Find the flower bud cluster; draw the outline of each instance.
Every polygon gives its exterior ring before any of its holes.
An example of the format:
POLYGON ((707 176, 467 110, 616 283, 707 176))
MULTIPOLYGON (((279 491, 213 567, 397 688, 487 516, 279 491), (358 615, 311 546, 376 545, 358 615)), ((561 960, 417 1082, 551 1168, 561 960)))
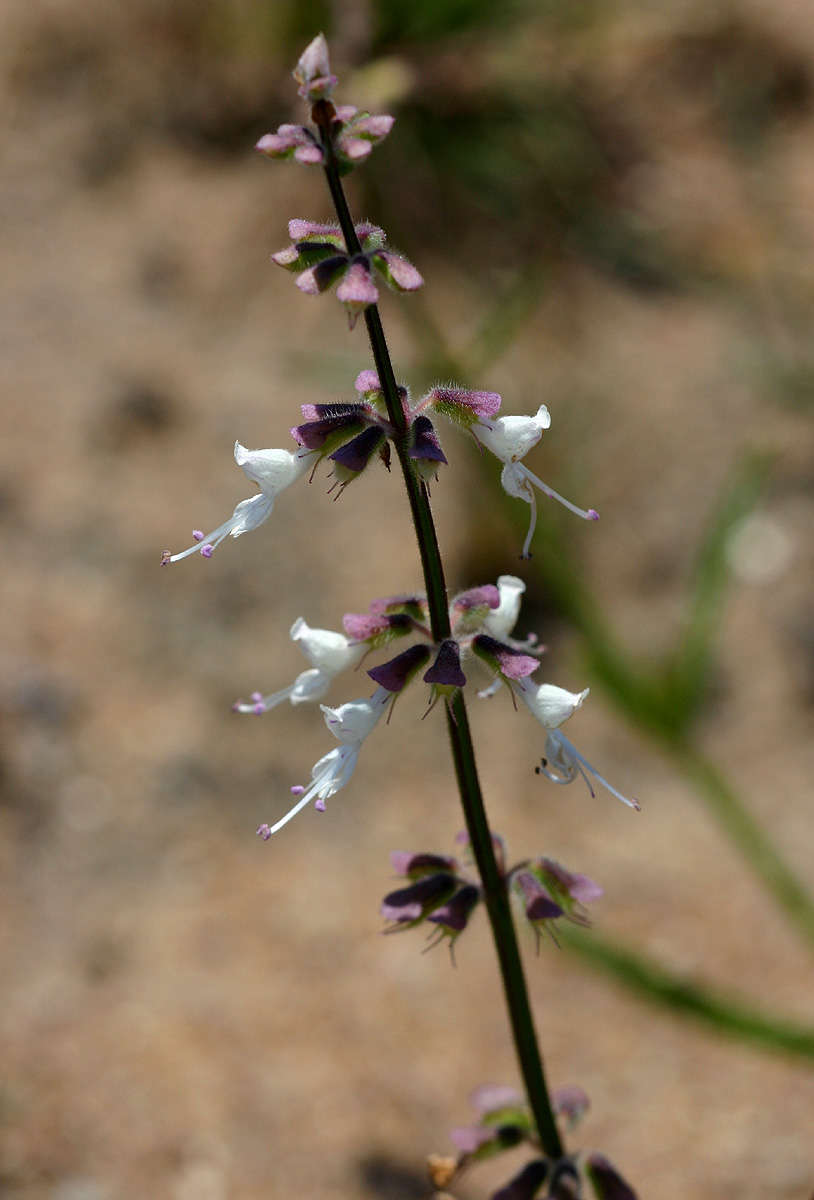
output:
MULTIPOLYGON (((456 1159, 447 1159, 434 1155, 435 1163, 443 1167, 444 1185, 448 1184, 465 1168, 474 1162, 493 1157, 520 1144, 526 1144, 536 1154, 509 1181, 492 1194, 491 1200, 559 1200, 582 1196, 580 1166, 590 1175, 587 1165, 595 1160, 607 1161, 594 1154, 582 1165, 574 1154, 555 1160, 542 1156, 540 1142, 531 1111, 522 1093, 509 1086, 488 1084, 475 1089, 469 1100, 480 1116, 475 1124, 454 1129, 449 1135, 459 1153, 456 1159)), ((553 1114, 570 1127, 574 1126, 590 1105, 584 1090, 575 1084, 554 1090, 551 1097, 553 1114)), ((635 1199, 632 1193, 624 1193, 624 1200, 635 1199)))
POLYGON ((423 285, 423 277, 405 257, 386 248, 386 235, 382 229, 369 223, 361 223, 353 226, 361 249, 357 252, 351 252, 338 225, 313 222, 302 219, 292 219, 288 227, 291 242, 289 246, 271 255, 271 261, 289 271, 297 274, 296 285, 306 295, 316 295, 336 286, 336 295, 347 311, 351 329, 364 309, 378 302, 379 292, 375 282, 377 278, 396 292, 412 292, 423 285))
MULTIPOLYGON (((446 937, 453 944, 464 930, 483 895, 479 878, 473 872, 471 858, 467 858, 468 872, 454 857, 428 852, 393 851, 390 856, 393 869, 409 882, 385 896, 379 911, 389 924, 385 932, 391 933, 412 928, 426 921, 436 928, 430 930, 431 946, 446 937)), ((553 922, 561 918, 586 926, 590 924, 584 906, 601 897, 603 889, 586 876, 573 873, 550 858, 521 862, 509 868, 505 866, 505 849, 503 840, 493 835, 496 861, 504 887, 521 902, 525 916, 539 941, 542 928, 550 932, 553 922)), ((468 835, 459 834, 458 840, 468 847, 468 835)))
POLYGON ((323 34, 319 34, 304 51, 293 74, 300 86, 299 95, 314 106, 315 128, 285 123, 273 133, 264 134, 255 146, 259 152, 272 159, 291 159, 303 165, 325 165, 331 155, 343 174, 369 156, 374 146, 388 136, 395 119, 388 115, 372 115, 351 105, 334 106, 330 100, 338 79, 331 72, 327 43, 323 34))
MULTIPOLYGON (((510 1180, 491 1195, 491 1200, 567 1200, 583 1196, 583 1179, 588 1179, 597 1200, 636 1200, 636 1195, 604 1155, 595 1152, 584 1155, 566 1155, 556 1160, 543 1156, 532 1113, 523 1094, 510 1086, 487 1084, 476 1088, 469 1100, 479 1115, 476 1123, 451 1130, 450 1137, 458 1152, 455 1159, 432 1155, 431 1166, 434 1182, 445 1187, 470 1164, 499 1154, 525 1143, 536 1154, 510 1180)), ((570 1129, 578 1122, 589 1107, 589 1098, 579 1085, 568 1085, 554 1090, 551 1095, 552 1108, 556 1117, 570 1129)))

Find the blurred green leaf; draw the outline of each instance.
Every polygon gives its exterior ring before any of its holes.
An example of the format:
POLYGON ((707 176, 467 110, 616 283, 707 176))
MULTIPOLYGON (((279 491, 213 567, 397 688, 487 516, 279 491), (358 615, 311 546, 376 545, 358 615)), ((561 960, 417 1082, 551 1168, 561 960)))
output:
POLYGON ((561 940, 569 950, 648 1000, 678 1013, 695 1018, 729 1036, 768 1049, 810 1059, 814 1057, 814 1029, 752 1008, 741 1001, 671 972, 651 959, 621 944, 602 937, 595 932, 583 934, 569 928, 561 932, 561 940))

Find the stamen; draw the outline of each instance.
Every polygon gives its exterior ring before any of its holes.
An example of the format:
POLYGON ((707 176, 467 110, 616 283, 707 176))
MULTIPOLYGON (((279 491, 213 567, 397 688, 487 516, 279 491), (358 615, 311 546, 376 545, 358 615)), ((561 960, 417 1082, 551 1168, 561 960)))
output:
POLYGON ((503 680, 498 675, 489 686, 477 692, 477 697, 480 699, 486 699, 494 696, 503 684, 503 680))
POLYGON ((589 771, 607 791, 629 807, 637 811, 641 811, 641 804, 634 798, 627 798, 611 785, 577 750, 561 732, 557 729, 556 736, 559 744, 571 759, 574 769, 579 771, 588 786, 592 796, 595 794, 584 772, 589 771))
POLYGON ((547 485, 522 464, 518 464, 531 483, 549 497, 556 500, 576 515, 586 520, 599 521, 599 514, 593 509, 583 510, 573 504, 547 485))
POLYGON ((533 491, 530 486, 527 490, 527 496, 530 507, 530 522, 529 527, 521 553, 520 558, 524 560, 529 560, 532 556, 530 551, 530 547, 537 521, 537 514, 536 499, 533 491))
POLYGON ((249 713, 260 715, 273 709, 290 697, 296 685, 295 684, 276 692, 265 696, 256 691, 251 694, 249 703, 238 701, 232 706, 232 710, 239 713, 249 713))
POLYGON ((192 537, 195 542, 200 542, 204 540, 204 533, 200 530, 194 529, 192 532, 192 537))

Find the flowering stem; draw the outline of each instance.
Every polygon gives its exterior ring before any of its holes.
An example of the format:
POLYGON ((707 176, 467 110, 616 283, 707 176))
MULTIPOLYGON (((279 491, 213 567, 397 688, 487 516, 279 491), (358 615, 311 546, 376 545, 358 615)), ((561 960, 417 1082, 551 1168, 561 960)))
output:
MULTIPOLYGON (((483 801, 463 693, 458 692, 447 710, 448 731, 468 834, 479 873, 497 953, 516 1051, 543 1150, 551 1159, 561 1159, 563 1149, 550 1101, 506 887, 496 860, 492 836, 483 801)), ((373 356, 391 422, 397 432, 393 440, 405 482, 421 558, 434 641, 439 642, 450 636, 447 593, 441 557, 426 485, 418 477, 408 453, 407 426, 380 317, 376 305, 365 309, 365 319, 373 356)), ((325 174, 349 254, 361 253, 328 135, 328 116, 316 105, 313 116, 320 129, 325 156, 325 174)))

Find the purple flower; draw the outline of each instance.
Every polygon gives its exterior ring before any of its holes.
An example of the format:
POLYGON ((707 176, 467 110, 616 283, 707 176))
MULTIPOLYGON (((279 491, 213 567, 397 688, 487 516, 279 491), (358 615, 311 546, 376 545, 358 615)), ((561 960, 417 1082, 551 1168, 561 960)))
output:
POLYGON ((536 929, 564 915, 564 910, 552 898, 550 894, 534 873, 524 870, 516 873, 513 878, 513 883, 522 896, 525 904, 526 917, 536 929))
POLYGON ((368 223, 356 225, 355 230, 362 251, 353 255, 349 253, 339 226, 320 224, 297 219, 288 223, 291 245, 271 256, 272 261, 290 271, 299 272, 295 283, 306 295, 318 294, 337 284, 337 296, 347 309, 351 328, 363 310, 378 301, 379 293, 373 278, 375 274, 395 291, 413 291, 423 284, 422 276, 405 258, 385 248, 385 234, 381 229, 368 223))
POLYGON ((427 917, 428 921, 437 925, 439 930, 439 938, 449 937, 450 947, 465 929, 472 914, 481 899, 481 889, 473 884, 465 884, 452 898, 427 917))
POLYGON ((417 924, 436 909, 441 907, 453 894, 458 884, 456 877, 448 872, 440 872, 436 874, 423 876, 406 887, 394 891, 385 896, 381 909, 381 915, 393 924, 389 932, 404 928, 409 928, 417 924))
POLYGON ((540 663, 538 659, 524 652, 499 641, 487 634, 479 634, 472 640, 472 648, 475 654, 482 659, 505 681, 517 681, 528 676, 538 669, 540 663))
POLYGON ((428 480, 436 477, 439 464, 446 464, 447 461, 431 421, 426 416, 420 415, 411 421, 409 428, 409 441, 408 454, 411 459, 415 461, 419 473, 423 479, 428 480))
POLYGON ((367 674, 377 683, 391 693, 398 693, 403 690, 430 658, 431 650, 426 644, 415 644, 388 662, 368 670, 367 674))
POLYGON ((466 683, 466 677, 460 667, 460 652, 457 642, 453 639, 446 639, 439 644, 435 661, 423 676, 424 681, 431 684, 443 694, 448 694, 455 689, 462 688, 466 683))
POLYGON ((283 123, 276 132, 263 135, 256 144, 255 149, 268 157, 278 159, 292 159, 304 165, 321 165, 324 161, 324 153, 315 136, 307 127, 283 123))
MULTIPOLYGON (((384 114, 374 116, 351 105, 339 105, 323 114, 326 119, 321 128, 326 130, 342 174, 369 156, 374 146, 385 138, 394 125, 394 117, 384 114)), ((304 165, 326 165, 326 155, 317 135, 310 127, 283 123, 274 133, 269 133, 260 138, 255 147, 259 152, 272 159, 292 159, 304 165)), ((310 86, 311 91, 324 89, 326 81, 337 82, 329 72, 315 79, 310 86)))

